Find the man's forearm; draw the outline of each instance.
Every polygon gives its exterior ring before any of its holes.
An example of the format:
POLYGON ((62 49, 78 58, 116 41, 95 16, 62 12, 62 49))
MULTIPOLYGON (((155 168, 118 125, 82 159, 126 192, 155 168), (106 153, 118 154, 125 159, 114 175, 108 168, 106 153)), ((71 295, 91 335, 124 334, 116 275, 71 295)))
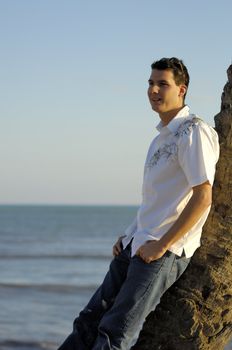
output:
POLYGON ((211 186, 206 183, 202 185, 197 186, 193 194, 188 203, 182 212, 177 220, 173 225, 167 232, 160 240, 161 245, 167 250, 168 248, 182 237, 196 224, 203 214, 211 204, 211 191, 212 193, 211 186))
POLYGON ((206 183, 200 185, 193 188, 193 194, 188 203, 174 224, 160 240, 156 240, 148 241, 139 248, 136 253, 138 255, 146 262, 149 263, 154 260, 156 260, 163 256, 168 249, 177 241, 187 233, 199 220, 210 205, 211 203, 212 190, 210 184, 206 183))

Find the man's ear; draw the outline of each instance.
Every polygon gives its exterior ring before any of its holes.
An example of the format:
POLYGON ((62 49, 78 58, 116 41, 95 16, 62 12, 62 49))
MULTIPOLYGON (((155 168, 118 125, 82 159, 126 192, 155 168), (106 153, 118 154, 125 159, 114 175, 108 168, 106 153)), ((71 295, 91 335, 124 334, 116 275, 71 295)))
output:
POLYGON ((179 96, 184 97, 187 91, 187 87, 184 85, 182 84, 178 87, 180 88, 179 92, 179 96))

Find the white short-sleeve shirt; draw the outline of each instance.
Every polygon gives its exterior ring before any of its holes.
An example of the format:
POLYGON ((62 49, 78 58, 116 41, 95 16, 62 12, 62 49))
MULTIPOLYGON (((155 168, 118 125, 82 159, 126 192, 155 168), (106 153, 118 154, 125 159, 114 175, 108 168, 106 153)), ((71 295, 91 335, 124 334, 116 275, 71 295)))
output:
MULTIPOLYGON (((159 240, 171 227, 175 222, 187 204, 192 195, 192 187, 208 181, 213 185, 216 164, 219 157, 219 149, 218 136, 215 130, 195 115, 189 113, 189 107, 185 106, 179 112, 166 126, 163 126, 161 121, 157 127, 159 133, 152 142, 149 148, 144 169, 144 175, 142 191, 142 202, 138 210, 137 215, 133 223, 129 226, 125 232, 126 236, 122 241, 124 248, 133 237, 132 245, 132 256, 136 253, 137 249, 148 240, 159 240)), ((168 249, 181 257, 183 250, 189 258, 200 245, 201 232, 210 210, 209 206, 197 223, 181 238, 168 249)))

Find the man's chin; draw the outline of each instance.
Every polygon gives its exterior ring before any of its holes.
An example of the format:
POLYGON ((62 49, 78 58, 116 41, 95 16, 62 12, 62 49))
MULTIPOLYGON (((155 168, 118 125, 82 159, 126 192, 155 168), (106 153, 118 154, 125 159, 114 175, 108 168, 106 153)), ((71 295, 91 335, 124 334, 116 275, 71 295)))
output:
POLYGON ((157 113, 161 113, 162 112, 162 108, 161 108, 158 106, 152 106, 153 111, 155 111, 157 113))

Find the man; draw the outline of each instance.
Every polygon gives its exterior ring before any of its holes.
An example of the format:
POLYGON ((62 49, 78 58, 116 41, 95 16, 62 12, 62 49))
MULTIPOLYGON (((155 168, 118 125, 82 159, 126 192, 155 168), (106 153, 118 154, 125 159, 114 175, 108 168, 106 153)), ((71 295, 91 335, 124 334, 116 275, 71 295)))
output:
POLYGON ((145 164, 144 174, 142 203, 134 221, 116 243, 113 248, 114 257, 104 281, 74 323, 74 328, 73 332, 59 349, 64 350, 82 350, 86 349, 101 350, 129 350, 135 342, 142 324, 149 313, 155 308, 164 292, 176 281, 186 268, 193 253, 200 245, 201 230, 210 210, 213 183, 215 171, 215 166, 219 156, 218 136, 214 130, 195 115, 189 113, 189 108, 184 103, 189 81, 189 75, 187 69, 181 60, 174 58, 164 58, 151 64, 152 71, 149 79, 148 96, 152 109, 159 114, 161 120, 157 127, 159 133, 151 143, 145 164))

